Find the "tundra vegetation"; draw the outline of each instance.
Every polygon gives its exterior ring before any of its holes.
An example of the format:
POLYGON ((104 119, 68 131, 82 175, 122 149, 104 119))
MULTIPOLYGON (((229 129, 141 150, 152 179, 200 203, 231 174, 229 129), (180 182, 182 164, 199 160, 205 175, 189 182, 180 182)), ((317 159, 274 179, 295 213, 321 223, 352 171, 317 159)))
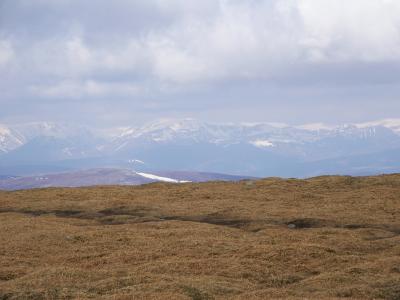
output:
POLYGON ((264 299, 400 299, 400 174, 358 178, 351 177, 325 176, 303 180, 270 178, 256 181, 194 183, 177 184, 155 183, 139 186, 104 186, 85 188, 56 188, 0 192, 0 299, 264 299))

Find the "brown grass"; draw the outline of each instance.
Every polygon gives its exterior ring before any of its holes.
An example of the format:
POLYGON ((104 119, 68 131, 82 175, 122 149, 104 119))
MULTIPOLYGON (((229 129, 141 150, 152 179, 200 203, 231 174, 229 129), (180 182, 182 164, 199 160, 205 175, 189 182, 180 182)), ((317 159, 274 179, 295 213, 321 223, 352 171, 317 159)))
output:
POLYGON ((305 180, 267 179, 255 182, 187 184, 177 185, 160 183, 134 187, 101 187, 70 189, 43 189, 0 193, 0 299, 274 299, 400 299, 400 175, 358 178, 346 177, 321 177, 305 180))

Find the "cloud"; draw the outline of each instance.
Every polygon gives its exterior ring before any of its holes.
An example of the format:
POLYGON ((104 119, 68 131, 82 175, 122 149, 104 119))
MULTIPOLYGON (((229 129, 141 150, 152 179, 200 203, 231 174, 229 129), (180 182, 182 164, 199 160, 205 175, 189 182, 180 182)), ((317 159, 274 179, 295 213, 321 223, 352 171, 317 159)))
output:
POLYGON ((10 42, 5 40, 0 40, 0 67, 9 63, 15 58, 15 54, 12 46, 10 42))
MULTIPOLYGON (((191 1, 148 1, 146 5, 141 1, 135 4, 121 0, 112 5, 100 0, 99 9, 121 12, 116 7, 133 12, 133 8, 145 11, 155 9, 154 22, 132 22, 133 28, 124 20, 126 30, 114 34, 97 30, 92 26, 100 22, 95 18, 74 19, 71 26, 55 34, 44 34, 35 40, 23 39, 16 59, 24 60, 24 65, 40 75, 57 75, 61 77, 94 76, 99 72, 114 76, 126 72, 167 82, 179 84, 235 79, 269 78, 277 73, 290 73, 293 66, 299 65, 304 66, 326 64, 367 63, 375 62, 400 61, 400 5, 399 1, 379 0, 352 0, 344 2, 329 0, 314 1, 310 0, 229 1, 225 0, 197 2, 191 1), (165 26, 158 26, 157 16, 159 20, 165 26)), ((88 6, 80 1, 37 1, 35 6, 46 6, 58 11, 66 10, 65 19, 73 18, 69 14, 75 11, 78 15, 88 6)), ((3 42, 0 49, 1 61, 8 61, 12 55, 11 47, 3 42)), ((66 21, 61 18, 61 25, 66 21)))
POLYGON ((400 60, 400 20, 399 16, 400 10, 400 4, 398 1, 384 0, 374 0, 368 1, 356 0, 346 1, 346 5, 339 1, 325 0, 318 1, 306 0, 301 0, 298 5, 299 12, 302 20, 304 33, 300 40, 304 42, 302 45, 315 61, 340 62, 355 61, 370 62, 396 60, 400 60))
POLYGON ((120 83, 100 82, 92 80, 87 80, 82 82, 72 81, 63 81, 50 85, 34 85, 29 88, 33 94, 47 98, 76 99, 87 97, 107 97, 130 96, 134 96, 138 94, 140 90, 139 87, 129 83, 120 83))
POLYGON ((372 0, 367 2, 355 0, 343 2, 328 0, 317 1, 309 0, 277 0, 275 1, 220 1, 220 14, 211 20, 196 19, 184 20, 151 37, 153 48, 155 73, 163 79, 177 82, 237 78, 268 78, 278 73, 291 73, 292 66, 312 67, 329 64, 349 64, 349 69, 354 64, 363 64, 392 61, 400 62, 400 3, 394 1, 372 0))
POLYGON ((334 104, 343 99, 353 102, 377 96, 385 84, 385 96, 393 102, 399 85, 400 57, 400 2, 396 0, 204 0, 118 0, 112 1, 98 0, 95 5, 90 1, 72 0, 51 1, 47 0, 2 0, 0 12, 0 87, 7 98, 35 101, 52 98, 57 99, 61 104, 69 98, 94 100, 109 97, 120 99, 132 98, 131 109, 145 98, 161 107, 196 109, 203 104, 205 110, 213 105, 225 106, 230 102, 247 99, 256 109, 267 102, 284 103, 278 111, 285 111, 287 103, 305 103, 310 100, 334 104), (328 96, 321 91, 332 92, 328 96))
POLYGON ((57 76, 63 78, 69 78, 90 77, 98 75, 112 75, 125 72, 136 73, 140 72, 144 76, 144 68, 149 65, 148 60, 148 50, 141 45, 140 41, 132 40, 128 40, 122 45, 90 45, 82 36, 74 35, 73 36, 42 41, 33 44, 29 53, 21 53, 26 57, 21 58, 31 67, 32 71, 44 75, 57 76), (26 55, 31 55, 29 59, 26 55))

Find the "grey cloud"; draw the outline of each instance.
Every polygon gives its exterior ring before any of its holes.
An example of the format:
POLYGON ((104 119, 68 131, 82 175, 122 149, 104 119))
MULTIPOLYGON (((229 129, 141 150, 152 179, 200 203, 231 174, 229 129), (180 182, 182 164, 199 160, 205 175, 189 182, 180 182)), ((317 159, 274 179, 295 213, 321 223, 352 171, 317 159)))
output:
MULTIPOLYGON (((323 107, 340 105, 345 98, 352 108, 368 102, 360 119, 375 113, 373 102, 400 109, 400 105, 392 104, 399 89, 400 49, 400 2, 392 0, 355 0, 345 1, 323 0, 272 0, 256 1, 252 0, 188 1, 181 0, 95 1, 63 0, 2 0, 0 8, 0 87, 4 93, 0 103, 10 106, 30 102, 22 109, 29 109, 32 114, 45 118, 33 107, 48 105, 47 113, 67 117, 68 108, 75 107, 76 101, 84 101, 88 111, 97 105, 108 107, 107 101, 118 104, 113 115, 126 115, 128 111, 143 116, 169 114, 206 114, 211 110, 220 111, 222 107, 231 108, 231 116, 237 119, 237 105, 244 102, 249 103, 247 118, 258 115, 260 110, 273 105, 272 111, 290 111, 289 115, 295 115, 295 110, 310 104, 309 113, 302 110, 300 118, 314 117, 320 110, 322 118, 332 118, 323 107)), ((15 108, 4 110, 2 116, 30 114, 15 108)), ((76 108, 82 117, 87 110, 76 108)), ((387 110, 386 115, 394 112, 387 110)), ((271 113, 265 117, 275 116, 271 113)))

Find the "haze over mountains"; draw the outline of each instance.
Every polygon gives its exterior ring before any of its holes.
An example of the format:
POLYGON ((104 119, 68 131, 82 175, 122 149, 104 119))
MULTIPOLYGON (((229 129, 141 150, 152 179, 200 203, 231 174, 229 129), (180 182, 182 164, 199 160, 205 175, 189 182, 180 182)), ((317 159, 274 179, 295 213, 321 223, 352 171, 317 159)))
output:
POLYGON ((111 128, 104 130, 93 129, 82 126, 44 122, 8 125, 0 125, 0 176, 25 176, 50 173, 65 172, 96 168, 121 168, 140 172, 181 171, 212 172, 262 177, 271 176, 294 177, 307 177, 325 174, 337 174, 360 175, 400 172, 400 120, 394 119, 358 124, 351 124, 332 126, 321 124, 311 124, 296 126, 272 123, 228 123, 220 124, 203 122, 191 119, 161 120, 136 127, 111 128))

